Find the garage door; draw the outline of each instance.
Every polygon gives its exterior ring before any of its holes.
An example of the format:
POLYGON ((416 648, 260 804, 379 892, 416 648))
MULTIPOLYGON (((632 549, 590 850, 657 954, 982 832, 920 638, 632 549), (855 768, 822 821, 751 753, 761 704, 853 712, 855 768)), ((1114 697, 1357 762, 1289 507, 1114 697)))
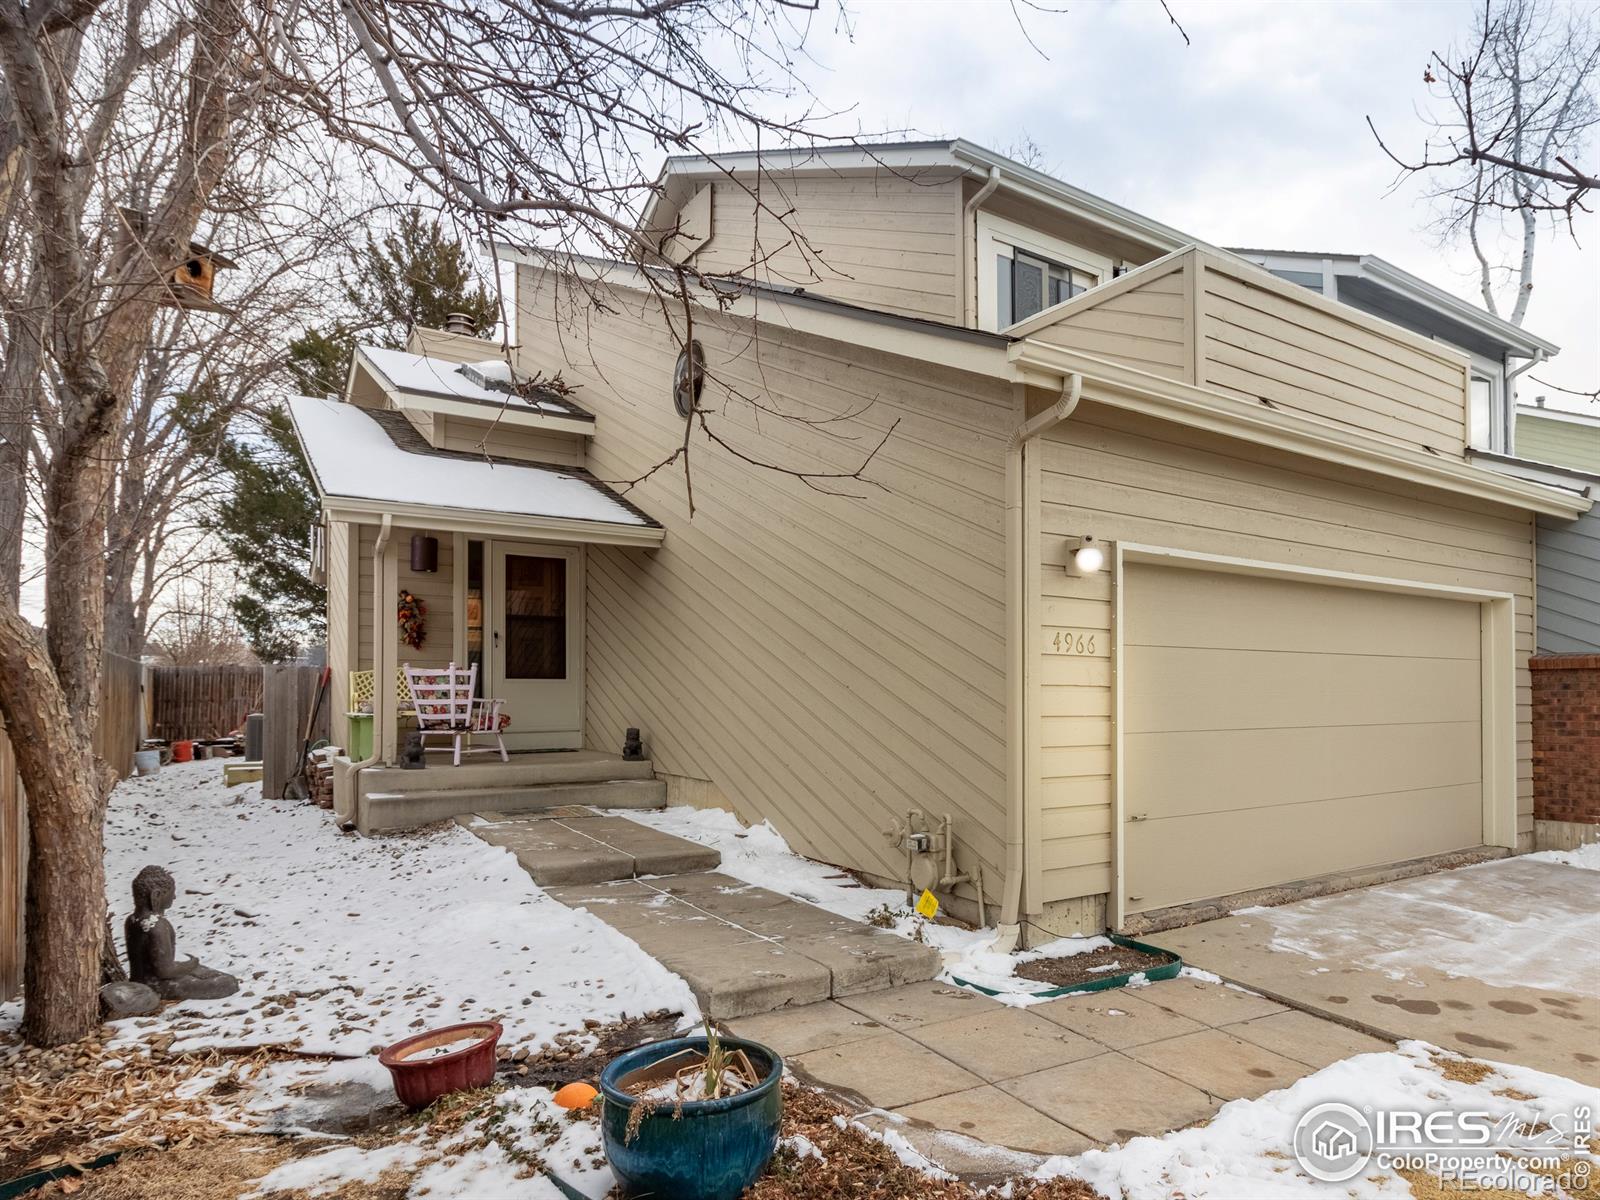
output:
POLYGON ((1477 846, 1483 843, 1481 726, 1480 607, 1472 602, 1131 563, 1124 573, 1123 628, 1124 879, 1126 912, 1145 911, 1331 873, 1477 846))

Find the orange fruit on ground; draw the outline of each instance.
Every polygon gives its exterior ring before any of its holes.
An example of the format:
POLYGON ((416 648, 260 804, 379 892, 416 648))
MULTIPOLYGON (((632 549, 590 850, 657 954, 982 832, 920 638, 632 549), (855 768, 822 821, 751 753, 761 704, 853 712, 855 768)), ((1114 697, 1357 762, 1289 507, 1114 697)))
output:
POLYGON ((597 1090, 592 1086, 581 1081, 567 1084, 555 1093, 553 1099, 558 1106, 568 1109, 581 1109, 590 1105, 598 1094, 597 1090))

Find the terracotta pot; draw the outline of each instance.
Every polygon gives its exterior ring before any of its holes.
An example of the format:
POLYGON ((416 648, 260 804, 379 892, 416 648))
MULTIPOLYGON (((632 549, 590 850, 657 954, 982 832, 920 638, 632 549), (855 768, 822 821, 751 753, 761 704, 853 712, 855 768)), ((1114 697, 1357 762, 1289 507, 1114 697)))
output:
POLYGON ((496 1047, 504 1028, 497 1022, 471 1022, 444 1027, 412 1036, 391 1045, 380 1052, 379 1060, 390 1072, 398 1099, 412 1110, 421 1110, 451 1092, 486 1086, 493 1080, 496 1064, 496 1047), (462 1042, 462 1049, 424 1058, 415 1057, 433 1048, 462 1042))

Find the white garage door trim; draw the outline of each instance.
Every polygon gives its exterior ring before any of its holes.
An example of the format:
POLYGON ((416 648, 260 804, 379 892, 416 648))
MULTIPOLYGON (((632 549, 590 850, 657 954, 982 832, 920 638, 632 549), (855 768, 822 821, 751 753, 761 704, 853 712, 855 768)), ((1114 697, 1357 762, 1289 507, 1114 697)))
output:
POLYGON ((1141 563, 1322 584, 1355 589, 1476 601, 1484 607, 1480 625, 1483 672, 1482 717, 1483 844, 1516 847, 1515 660, 1514 596, 1508 593, 1365 575, 1131 543, 1115 543, 1112 556, 1113 650, 1113 873, 1109 924, 1119 929, 1125 921, 1125 803, 1124 696, 1123 609, 1126 564, 1141 563))

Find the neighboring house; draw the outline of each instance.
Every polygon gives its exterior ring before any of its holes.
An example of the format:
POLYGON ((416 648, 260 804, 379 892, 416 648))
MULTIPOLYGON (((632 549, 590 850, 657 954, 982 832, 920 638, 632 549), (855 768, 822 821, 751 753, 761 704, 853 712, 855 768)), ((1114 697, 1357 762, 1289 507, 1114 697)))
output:
MULTIPOLYGON (((489 694, 507 698, 521 745, 616 750, 634 725, 671 797, 771 820, 798 850, 886 881, 907 877, 906 824, 935 833, 949 817, 956 876, 938 888, 947 906, 971 915, 978 885, 1001 922, 1050 933, 1161 925, 1204 907, 1356 882, 1400 864, 1533 841, 1526 661, 1533 648, 1534 517, 1583 514, 1588 498, 1470 462, 1473 359, 1456 348, 1351 307, 964 141, 669 162, 640 235, 713 279, 693 317, 713 429, 746 456, 802 472, 848 472, 887 433, 863 483, 807 481, 714 447, 690 429, 694 516, 676 453, 687 434, 675 391, 694 375, 648 277, 622 264, 591 264, 577 280, 516 256, 516 367, 536 403, 509 402, 482 341, 419 330, 408 355, 362 352, 345 402, 290 401, 324 501, 334 674, 375 664, 380 682, 402 662, 483 659, 489 694), (402 586, 426 597, 431 633, 420 653, 397 641, 393 598, 402 586), (440 539, 436 574, 408 570, 412 535, 440 539)), ((360 825, 396 772, 345 767, 339 805, 360 825)), ((375 761, 393 761, 399 739, 393 693, 379 686, 375 761)))
MULTIPOLYGON (((1590 511, 1573 520, 1547 514, 1539 518, 1537 534, 1537 653, 1544 655, 1600 654, 1600 514, 1590 511)), ((1545 408, 1541 403, 1516 406, 1514 452, 1503 454, 1474 452, 1475 460, 1519 478, 1590 495, 1600 483, 1600 417, 1545 408)))
POLYGON ((1520 404, 1516 406, 1514 451, 1517 457, 1537 462, 1592 473, 1600 473, 1600 414, 1592 412, 1572 412, 1544 407, 1544 398, 1540 397, 1531 405, 1520 404))

